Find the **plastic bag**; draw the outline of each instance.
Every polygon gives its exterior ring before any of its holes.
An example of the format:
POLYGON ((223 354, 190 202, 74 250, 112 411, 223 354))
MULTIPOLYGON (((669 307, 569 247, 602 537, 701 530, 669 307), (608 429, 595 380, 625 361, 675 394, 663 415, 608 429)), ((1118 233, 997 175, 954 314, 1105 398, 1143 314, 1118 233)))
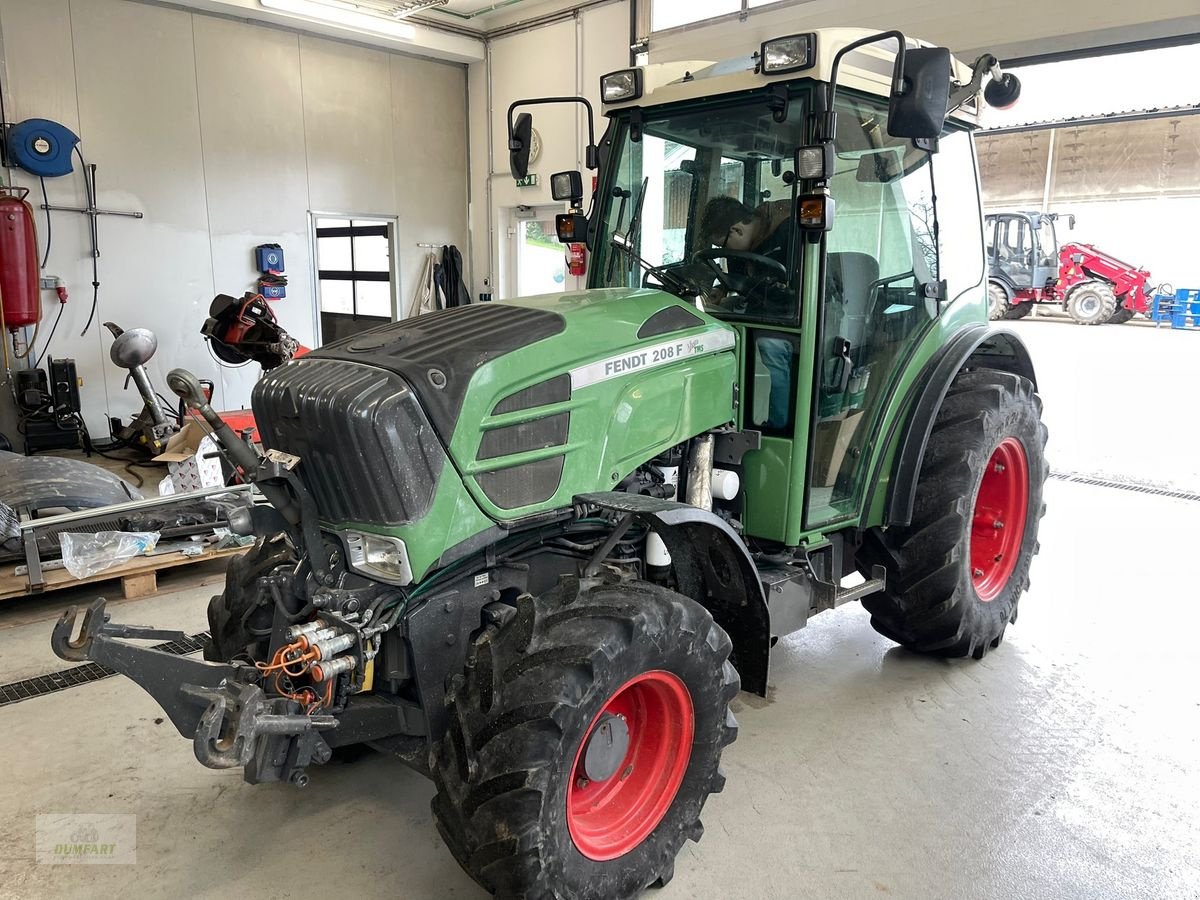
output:
POLYGON ((136 532, 103 531, 92 534, 86 533, 61 533, 59 537, 64 567, 76 578, 84 578, 119 564, 154 549, 160 537, 160 532, 136 532))

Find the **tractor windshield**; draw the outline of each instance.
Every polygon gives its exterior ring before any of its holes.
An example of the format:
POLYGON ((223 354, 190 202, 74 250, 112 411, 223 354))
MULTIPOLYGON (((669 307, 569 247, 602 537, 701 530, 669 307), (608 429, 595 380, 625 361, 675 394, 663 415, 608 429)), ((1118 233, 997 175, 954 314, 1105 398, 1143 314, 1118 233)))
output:
POLYGON ((696 102, 642 111, 643 122, 633 123, 626 112, 617 120, 605 188, 597 198, 600 221, 590 287, 660 287, 676 293, 697 292, 710 313, 776 320, 795 319, 799 295, 797 235, 790 214, 796 190, 791 174, 796 149, 803 144, 807 89, 798 89, 778 122, 765 92, 739 96, 736 102, 696 102))

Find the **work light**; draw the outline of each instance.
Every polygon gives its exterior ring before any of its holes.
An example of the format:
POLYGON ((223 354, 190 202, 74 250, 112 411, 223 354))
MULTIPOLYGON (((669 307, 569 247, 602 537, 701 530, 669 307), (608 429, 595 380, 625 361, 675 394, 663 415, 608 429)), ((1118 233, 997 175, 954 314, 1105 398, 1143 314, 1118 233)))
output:
POLYGON ((618 71, 604 75, 601 79, 601 94, 603 102, 608 103, 637 99, 643 94, 642 73, 640 69, 633 68, 618 71))
POLYGON ((806 33, 779 37, 763 42, 760 47, 759 61, 762 74, 771 75, 793 72, 811 67, 815 61, 815 46, 816 36, 812 33, 806 33))

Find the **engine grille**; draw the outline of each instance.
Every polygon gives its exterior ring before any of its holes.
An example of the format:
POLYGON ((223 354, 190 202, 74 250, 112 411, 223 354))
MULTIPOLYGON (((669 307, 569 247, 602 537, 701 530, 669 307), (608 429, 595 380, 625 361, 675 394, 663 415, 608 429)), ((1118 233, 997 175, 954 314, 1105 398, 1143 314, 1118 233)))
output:
POLYGON ((389 526, 401 525, 420 519, 429 509, 444 462, 444 451, 409 386, 399 375, 377 367, 329 359, 297 359, 271 372, 260 381, 253 391, 253 410, 266 447, 301 457, 296 472, 317 503, 322 520, 389 526))

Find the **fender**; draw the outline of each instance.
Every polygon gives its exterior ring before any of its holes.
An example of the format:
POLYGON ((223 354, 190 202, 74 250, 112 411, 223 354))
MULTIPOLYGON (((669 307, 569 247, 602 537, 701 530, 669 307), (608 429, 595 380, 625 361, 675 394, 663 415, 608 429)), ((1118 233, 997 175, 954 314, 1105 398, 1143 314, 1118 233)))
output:
POLYGON ((993 273, 989 275, 987 280, 989 284, 995 284, 1004 290, 1008 300, 1012 300, 1016 293, 1016 288, 1012 281, 1003 273, 993 273))
MULTIPOLYGON (((919 475, 930 435, 937 415, 954 379, 961 370, 974 367, 991 368, 1022 375, 1038 386, 1029 350, 1012 330, 992 328, 976 323, 965 327, 954 335, 927 364, 911 391, 908 405, 911 409, 893 466, 893 473, 889 483, 885 522, 890 526, 906 526, 911 523, 919 475)), ((868 510, 874 497, 868 497, 868 510)))
POLYGON ((577 503, 632 515, 660 536, 670 553, 680 592, 708 609, 717 623, 728 633, 733 643, 732 661, 741 676, 743 689, 766 697, 771 633, 767 604, 757 568, 744 543, 723 519, 711 512, 687 504, 620 492, 580 494, 574 498, 577 503))

